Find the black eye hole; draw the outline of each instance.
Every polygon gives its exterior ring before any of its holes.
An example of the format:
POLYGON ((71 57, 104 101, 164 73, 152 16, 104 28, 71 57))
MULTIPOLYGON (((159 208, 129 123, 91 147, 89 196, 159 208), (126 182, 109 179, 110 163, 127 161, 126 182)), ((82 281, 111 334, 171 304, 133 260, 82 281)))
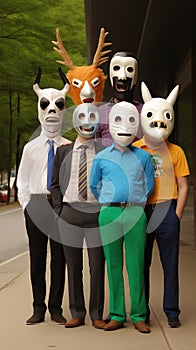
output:
POLYGON ((165 116, 167 120, 171 120, 172 118, 171 114, 168 112, 166 112, 165 116))
POLYGON ((152 112, 148 112, 147 114, 147 118, 151 118, 153 116, 152 112))
POLYGON ((83 120, 85 118, 85 114, 84 113, 80 113, 78 117, 80 119, 78 120, 83 120))
POLYGON ((121 117, 120 116, 116 116, 115 118, 115 122, 119 123, 120 121, 121 123, 121 117))
POLYGON ((91 82, 94 87, 98 86, 100 82, 99 78, 97 77, 95 78, 91 81, 91 82))
POLYGON ((44 98, 41 98, 40 102, 40 106, 42 110, 45 110, 48 106, 50 103, 50 102, 47 98, 43 97, 44 98))
POLYGON ((63 110, 65 106, 65 102, 63 98, 59 98, 55 103, 57 107, 61 110, 63 110))
POLYGON ((113 70, 116 71, 120 70, 120 66, 117 65, 113 67, 113 70))
POLYGON ((131 67, 127 67, 127 71, 130 73, 134 72, 133 71, 133 67, 129 66, 131 67))
POLYGON ((90 113, 90 119, 91 121, 95 121, 96 117, 94 113, 90 113))
POLYGON ((80 88, 83 82, 80 80, 76 78, 75 77, 72 81, 72 85, 78 88, 80 88))
POLYGON ((133 123, 135 122, 135 117, 131 116, 129 119, 130 122, 133 123))

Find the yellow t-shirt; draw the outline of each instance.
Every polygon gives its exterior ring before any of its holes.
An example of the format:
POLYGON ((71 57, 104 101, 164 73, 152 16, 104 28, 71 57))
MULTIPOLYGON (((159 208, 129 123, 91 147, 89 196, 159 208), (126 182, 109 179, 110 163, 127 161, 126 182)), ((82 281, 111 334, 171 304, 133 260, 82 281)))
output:
POLYGON ((148 199, 148 204, 154 204, 172 199, 177 199, 178 197, 177 180, 178 178, 190 175, 189 167, 187 161, 185 154, 181 147, 168 141, 164 142, 156 148, 152 150, 147 147, 143 137, 143 139, 136 141, 133 145, 147 151, 151 155, 154 168, 155 178, 155 186, 154 190, 152 194, 148 199))

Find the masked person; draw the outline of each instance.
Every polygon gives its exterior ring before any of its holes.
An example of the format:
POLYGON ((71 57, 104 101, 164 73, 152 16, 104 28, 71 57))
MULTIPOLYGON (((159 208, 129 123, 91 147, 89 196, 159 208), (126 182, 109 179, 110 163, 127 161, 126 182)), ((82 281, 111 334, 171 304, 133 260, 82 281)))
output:
POLYGON ((51 259, 50 266, 50 288, 48 304, 48 308, 51 315, 51 319, 59 324, 64 324, 66 320, 62 314, 62 301, 64 292, 65 272, 65 261, 62 246, 59 242, 59 238, 53 212, 51 205, 50 188, 52 159, 57 147, 70 141, 60 136, 61 127, 65 110, 65 97, 69 89, 69 85, 67 79, 63 78, 64 87, 61 91, 53 88, 41 89, 39 85, 41 74, 40 70, 33 88, 38 97, 38 117, 41 124, 41 134, 26 144, 24 148, 19 168, 17 180, 18 194, 18 198, 21 205, 23 207, 27 233, 29 241, 31 282, 33 297, 33 314, 26 322, 27 325, 32 325, 45 321, 45 313, 47 308, 45 303, 46 291, 46 276, 47 246, 49 240, 50 246, 51 259))
POLYGON ((104 41, 109 33, 105 31, 105 27, 100 29, 99 40, 97 46, 97 48, 92 61, 92 64, 87 66, 77 66, 72 60, 64 46, 62 39, 61 38, 60 31, 57 27, 56 32, 56 37, 57 41, 51 41, 55 45, 54 48, 55 52, 59 54, 64 61, 56 61, 59 63, 69 67, 69 69, 66 76, 70 83, 70 89, 68 94, 76 106, 82 103, 98 103, 102 101, 103 96, 103 92, 105 84, 106 76, 103 71, 100 67, 103 63, 108 61, 108 53, 112 50, 106 50, 104 49, 112 43, 104 41))
MULTIPOLYGON (((135 57, 130 52, 126 51, 120 51, 115 53, 111 59, 109 69, 109 73, 113 96, 109 102, 99 106, 100 114, 101 118, 100 125, 96 134, 97 141, 107 146, 111 145, 113 141, 109 129, 109 113, 112 106, 120 101, 124 101, 129 102, 135 105, 139 113, 141 112, 142 104, 137 101, 133 98, 133 94, 134 88, 136 84, 138 75, 138 63, 135 57)), ((137 133, 136 137, 140 138, 142 137, 140 124, 139 124, 137 133)))
POLYGON ((155 188, 153 193, 149 198, 146 207, 146 212, 148 223, 147 238, 145 254, 145 281, 146 293, 147 315, 147 322, 149 322, 150 316, 149 298, 150 288, 150 270, 154 241, 156 240, 158 247, 164 275, 164 285, 163 308, 168 320, 169 326, 173 328, 180 327, 181 324, 179 318, 180 311, 179 306, 179 287, 178 268, 179 246, 180 222, 186 202, 188 193, 188 176, 190 173, 185 154, 181 147, 170 142, 168 139, 174 127, 174 113, 173 106, 176 100, 178 94, 179 86, 175 87, 166 99, 162 98, 152 98, 151 94, 146 85, 142 82, 142 95, 145 103, 142 109, 141 116, 141 123, 144 135, 142 139, 135 142, 135 146, 147 151, 151 155, 155 174, 155 188))
POLYGON ((150 329, 145 322, 146 316, 145 294, 144 281, 144 254, 146 238, 146 216, 144 211, 144 207, 148 196, 152 193, 154 186, 154 178, 152 162, 148 153, 132 146, 131 144, 137 132, 139 123, 139 117, 137 109, 133 104, 123 101, 113 106, 109 115, 109 127, 113 140, 113 144, 97 154, 94 159, 91 171, 90 182, 91 190, 102 206, 99 216, 99 223, 102 242, 106 261, 110 295, 110 320, 103 329, 107 331, 112 331, 123 327, 126 317, 124 290, 123 265, 123 244, 124 244, 126 259, 126 265, 129 281, 131 305, 130 313, 130 317, 136 329, 143 333, 149 333, 150 329))
POLYGON ((84 103, 76 107, 73 114, 73 124, 77 134, 76 141, 72 144, 58 147, 54 162, 52 182, 52 198, 54 209, 59 216, 58 223, 59 231, 61 236, 68 272, 69 298, 70 310, 72 318, 65 324, 66 329, 80 326, 85 324, 86 309, 84 297, 83 278, 83 246, 85 242, 87 248, 90 271, 90 291, 89 312, 92 324, 96 328, 103 328, 105 324, 102 319, 104 303, 104 256, 100 238, 100 234, 98 224, 98 215, 100 208, 99 204, 92 194, 89 185, 89 176, 93 159, 96 153, 103 149, 103 146, 95 142, 94 136, 99 124, 99 114, 98 109, 93 103, 84 103))

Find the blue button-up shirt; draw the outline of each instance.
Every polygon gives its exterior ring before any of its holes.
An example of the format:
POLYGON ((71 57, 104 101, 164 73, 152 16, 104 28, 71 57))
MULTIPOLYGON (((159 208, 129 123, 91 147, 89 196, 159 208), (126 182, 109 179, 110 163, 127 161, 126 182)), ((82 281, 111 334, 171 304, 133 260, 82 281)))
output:
POLYGON ((112 144, 96 155, 93 161, 90 178, 90 184, 91 190, 96 198, 98 199, 101 204, 120 202, 144 203, 147 201, 147 197, 151 194, 154 188, 154 171, 150 155, 145 151, 133 146, 127 147, 123 153, 112 144))

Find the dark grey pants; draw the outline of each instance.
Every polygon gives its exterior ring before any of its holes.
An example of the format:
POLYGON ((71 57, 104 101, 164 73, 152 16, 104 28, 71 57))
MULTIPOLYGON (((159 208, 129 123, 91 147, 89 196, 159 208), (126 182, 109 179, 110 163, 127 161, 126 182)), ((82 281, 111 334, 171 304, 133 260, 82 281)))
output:
POLYGON ((59 221, 59 230, 62 242, 67 265, 69 289, 69 297, 70 309, 72 317, 76 317, 81 319, 85 318, 86 312, 83 283, 83 248, 85 243, 87 248, 88 254, 90 278, 90 289, 89 312, 91 319, 94 320, 102 319, 104 304, 104 278, 105 262, 98 224, 99 207, 92 207, 92 205, 82 205, 76 208, 73 206, 66 204, 63 207, 59 221))

